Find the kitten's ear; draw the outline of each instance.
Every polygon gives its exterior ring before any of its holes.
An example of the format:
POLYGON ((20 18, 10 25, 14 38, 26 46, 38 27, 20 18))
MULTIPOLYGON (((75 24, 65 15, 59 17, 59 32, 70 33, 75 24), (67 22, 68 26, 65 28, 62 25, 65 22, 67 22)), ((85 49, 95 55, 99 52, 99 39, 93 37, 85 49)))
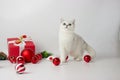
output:
POLYGON ((75 19, 73 19, 73 24, 75 24, 75 19))
POLYGON ((64 20, 62 17, 60 20, 61 24, 64 20))

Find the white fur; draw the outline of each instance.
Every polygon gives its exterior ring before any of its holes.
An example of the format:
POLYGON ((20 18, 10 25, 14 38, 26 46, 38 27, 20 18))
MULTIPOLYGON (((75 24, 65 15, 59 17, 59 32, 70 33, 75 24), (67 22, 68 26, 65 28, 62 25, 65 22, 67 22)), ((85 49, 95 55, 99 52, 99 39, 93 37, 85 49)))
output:
POLYGON ((84 51, 87 51, 93 59, 95 57, 95 53, 94 49, 87 44, 80 36, 75 33, 74 34, 75 24, 75 20, 68 20, 70 21, 61 20, 60 30, 59 35, 59 46, 60 52, 61 56, 60 54, 61 62, 66 62, 66 58, 68 55, 72 55, 70 56, 74 57, 75 60, 82 60, 83 55, 84 51))

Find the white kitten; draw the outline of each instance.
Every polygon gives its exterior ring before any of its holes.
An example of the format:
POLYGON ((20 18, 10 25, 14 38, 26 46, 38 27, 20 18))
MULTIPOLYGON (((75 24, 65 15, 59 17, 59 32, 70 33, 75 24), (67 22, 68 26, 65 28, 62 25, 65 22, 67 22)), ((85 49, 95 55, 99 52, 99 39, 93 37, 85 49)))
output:
POLYGON ((61 22, 59 36, 59 46, 60 52, 61 56, 60 54, 61 60, 61 62, 66 62, 66 58, 68 55, 72 55, 70 56, 74 57, 75 60, 82 60, 83 55, 84 51, 87 51, 90 55, 92 58, 92 60, 95 56, 95 52, 94 49, 87 44, 82 38, 83 37, 81 37, 75 33, 74 34, 75 24, 75 20, 70 20, 66 21, 62 19, 61 22))

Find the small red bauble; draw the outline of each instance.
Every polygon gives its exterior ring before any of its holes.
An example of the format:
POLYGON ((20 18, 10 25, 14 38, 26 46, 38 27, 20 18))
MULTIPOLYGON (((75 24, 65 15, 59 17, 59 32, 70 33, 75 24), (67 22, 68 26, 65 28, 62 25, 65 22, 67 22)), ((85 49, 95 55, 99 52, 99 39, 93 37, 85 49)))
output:
POLYGON ((16 57, 14 56, 9 56, 8 58, 11 63, 16 63, 16 57))
POLYGON ((37 56, 36 55, 32 57, 32 61, 30 61, 34 64, 36 64, 39 60, 37 56))
POLYGON ((52 56, 49 56, 47 59, 47 60, 52 61, 54 61, 52 60, 56 57, 52 56))
POLYGON ((30 49, 25 49, 21 52, 21 56, 23 56, 25 60, 25 62, 28 62, 26 63, 31 62, 33 55, 34 57, 34 52, 30 49))
POLYGON ((53 59, 53 63, 56 67, 57 66, 60 64, 60 59, 57 57, 53 59))
POLYGON ((22 35, 22 38, 27 38, 27 35, 22 35))
POLYGON ((25 68, 24 64, 20 63, 15 66, 16 72, 20 74, 24 73, 25 69, 25 68))
POLYGON ((42 55, 40 54, 36 54, 36 55, 32 57, 32 61, 30 61, 34 64, 35 64, 40 60, 42 59, 42 55))
POLYGON ((66 62, 68 59, 68 55, 66 58, 66 62))
POLYGON ((84 61, 88 63, 91 61, 91 56, 89 55, 85 55, 84 57, 84 61))
POLYGON ((40 61, 42 58, 42 54, 38 53, 40 54, 36 54, 36 55, 40 61))
POLYGON ((25 60, 23 56, 18 56, 16 59, 17 64, 18 63, 20 63, 24 64, 25 62, 25 60))
POLYGON ((52 61, 54 59, 51 57, 49 57, 49 60, 52 61))

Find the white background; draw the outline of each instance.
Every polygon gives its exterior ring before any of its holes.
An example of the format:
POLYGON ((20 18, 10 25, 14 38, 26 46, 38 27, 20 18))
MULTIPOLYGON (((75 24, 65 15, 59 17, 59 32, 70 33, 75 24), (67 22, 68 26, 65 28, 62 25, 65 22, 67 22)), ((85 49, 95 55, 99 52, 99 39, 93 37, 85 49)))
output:
POLYGON ((66 64, 61 65, 57 67, 53 66, 51 62, 43 61, 42 60, 40 64, 32 65, 34 64, 26 64, 26 73, 22 75, 16 74, 15 69, 14 70, 15 65, 12 64, 7 61, 1 61, 0 68, 0 78, 3 80, 28 80, 26 79, 33 80, 41 80, 39 79, 48 80, 81 80, 79 79, 86 80, 120 80, 120 75, 119 77, 120 71, 120 61, 119 57, 116 56, 120 56, 119 49, 120 49, 119 44, 118 35, 120 24, 120 0, 0 0, 0 51, 6 51, 7 49, 7 38, 10 37, 18 37, 24 34, 31 36, 36 46, 36 52, 43 51, 41 50, 46 50, 54 53, 59 55, 58 40, 58 34, 60 22, 60 18, 62 17, 73 18, 76 20, 76 28, 75 32, 79 34, 81 36, 95 49, 97 53, 97 57, 94 63, 86 64, 83 62, 70 61, 66 64))
POLYGON ((0 0, 0 50, 3 51, 7 49, 7 45, 6 40, 9 37, 18 37, 24 34, 28 35, 32 37, 35 43, 36 47, 36 52, 43 51, 41 50, 46 50, 54 53, 58 53, 59 55, 58 42, 58 34, 60 22, 60 18, 62 17, 73 18, 76 20, 76 33, 77 33, 81 36, 93 47, 94 47, 98 55, 111 56, 117 56, 119 55, 118 38, 118 34, 120 23, 120 0, 68 0, 19 0, 0 0))

